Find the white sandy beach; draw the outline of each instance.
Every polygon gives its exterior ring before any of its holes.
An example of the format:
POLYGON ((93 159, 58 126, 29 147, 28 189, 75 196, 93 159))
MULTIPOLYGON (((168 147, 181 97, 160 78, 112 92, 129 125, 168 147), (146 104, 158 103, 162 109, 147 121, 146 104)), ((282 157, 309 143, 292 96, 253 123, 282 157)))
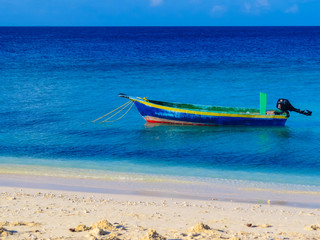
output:
MULTIPOLYGON (((90 193, 82 191, 71 191, 7 186, 0 186, 0 233, 1 239, 132 239, 255 239, 320 239, 320 210, 316 208, 307 208, 278 205, 271 200, 264 202, 247 202, 221 201, 220 199, 196 200, 181 196, 174 198, 166 196, 149 196, 126 193, 127 194, 105 193, 90 193), (155 230, 158 234, 150 230, 155 230)), ((291 193, 291 199, 302 197, 308 198, 319 197, 317 193, 291 193)), ((245 189, 242 194, 247 194, 245 189)), ((259 191, 254 192, 259 196, 259 191)), ((113 189, 117 189, 116 184, 113 189)))

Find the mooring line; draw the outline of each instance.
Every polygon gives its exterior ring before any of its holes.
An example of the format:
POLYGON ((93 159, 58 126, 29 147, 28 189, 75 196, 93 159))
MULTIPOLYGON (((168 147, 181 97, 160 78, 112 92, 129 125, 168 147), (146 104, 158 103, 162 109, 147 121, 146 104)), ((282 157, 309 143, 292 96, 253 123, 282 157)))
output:
POLYGON ((129 105, 130 105, 131 100, 129 100, 129 101, 119 107, 104 115, 92 121, 92 123, 93 123, 107 116, 120 108, 124 107, 125 108, 129 105))
POLYGON ((120 117, 117 119, 109 121, 108 120, 119 113, 125 109, 128 105, 126 106, 122 109, 118 111, 118 112, 107 119, 103 121, 99 122, 101 123, 108 122, 114 122, 119 120, 125 116, 127 114, 134 104, 134 103, 133 101, 131 105, 126 112, 120 117))

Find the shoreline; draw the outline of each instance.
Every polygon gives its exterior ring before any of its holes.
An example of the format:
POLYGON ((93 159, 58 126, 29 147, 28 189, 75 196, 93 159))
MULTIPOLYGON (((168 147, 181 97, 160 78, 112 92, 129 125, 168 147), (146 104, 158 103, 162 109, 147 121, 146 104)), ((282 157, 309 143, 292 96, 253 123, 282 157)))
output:
POLYGON ((164 176, 159 177, 152 175, 137 175, 125 177, 127 175, 122 173, 121 177, 115 178, 98 179, 75 177, 73 176, 68 178, 59 176, 52 176, 21 174, 6 174, 0 173, 0 187, 9 187, 24 188, 41 189, 61 191, 67 191, 87 193, 108 194, 114 194, 163 197, 196 200, 207 200, 216 199, 217 201, 230 202, 267 204, 271 202, 276 205, 304 208, 320 208, 320 192, 315 188, 311 188, 308 186, 301 186, 297 189, 297 185, 266 184, 242 181, 227 181, 219 180, 211 182, 203 182, 190 178, 167 178, 164 176))
POLYGON ((56 240, 66 239, 70 240, 93 239, 107 239, 111 240, 128 239, 134 240, 163 239, 154 237, 150 229, 155 229, 158 234, 168 239, 179 239, 183 240, 196 239, 230 239, 234 240, 253 239, 306 239, 315 240, 320 238, 320 210, 312 208, 300 208, 270 204, 231 202, 213 200, 193 200, 182 198, 175 198, 160 196, 149 196, 126 194, 94 193, 56 190, 9 187, 0 186, 0 206, 2 213, 0 217, 0 229, 6 229, 1 234, 0 239, 41 239, 56 240), (104 227, 98 223, 102 220, 110 225, 104 227))

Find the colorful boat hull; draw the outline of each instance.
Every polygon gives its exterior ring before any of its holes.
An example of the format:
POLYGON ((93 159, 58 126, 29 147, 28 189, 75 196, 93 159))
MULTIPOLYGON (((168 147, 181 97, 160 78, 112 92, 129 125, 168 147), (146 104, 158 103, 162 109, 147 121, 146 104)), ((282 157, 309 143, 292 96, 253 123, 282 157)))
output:
POLYGON ((179 124, 190 125, 203 125, 207 126, 230 125, 260 126, 284 126, 287 119, 286 115, 269 115, 238 113, 230 113, 207 111, 203 111, 199 110, 178 108, 157 104, 156 103, 158 102, 140 98, 126 97, 133 101, 137 109, 141 115, 147 122, 154 123, 179 124))

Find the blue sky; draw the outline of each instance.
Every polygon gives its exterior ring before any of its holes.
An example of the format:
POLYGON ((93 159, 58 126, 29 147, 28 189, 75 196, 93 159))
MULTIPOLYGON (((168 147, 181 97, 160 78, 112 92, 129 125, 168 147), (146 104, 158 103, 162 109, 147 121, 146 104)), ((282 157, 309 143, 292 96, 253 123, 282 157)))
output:
POLYGON ((308 25, 315 26, 320 26, 320 0, 0 0, 0 26, 302 26, 308 25))

